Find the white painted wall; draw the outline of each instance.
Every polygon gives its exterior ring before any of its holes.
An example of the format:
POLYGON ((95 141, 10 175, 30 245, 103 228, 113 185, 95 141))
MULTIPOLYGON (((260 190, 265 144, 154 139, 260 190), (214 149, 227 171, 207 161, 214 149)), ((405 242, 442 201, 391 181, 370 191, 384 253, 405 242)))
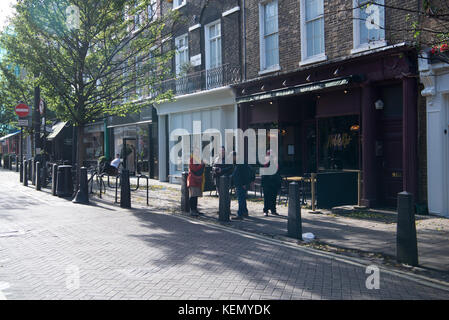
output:
POLYGON ((193 133, 193 121, 201 121, 202 125, 202 131, 209 129, 219 129, 224 138, 225 129, 237 129, 237 108, 235 102, 235 94, 232 88, 226 87, 220 88, 182 96, 178 96, 175 101, 163 103, 156 107, 159 117, 159 155, 160 157, 159 166, 161 181, 168 181, 172 183, 180 183, 180 179, 182 170, 178 170, 174 164, 169 163, 168 169, 166 166, 166 148, 172 148, 175 142, 170 142, 168 146, 163 117, 168 117, 169 121, 168 135, 175 129, 186 129, 189 133, 193 133))
POLYGON ((429 213, 449 217, 449 65, 444 63, 434 64, 429 64, 423 58, 420 62, 421 80, 425 87, 421 94, 426 97, 427 103, 427 163, 428 185, 428 201, 429 213))

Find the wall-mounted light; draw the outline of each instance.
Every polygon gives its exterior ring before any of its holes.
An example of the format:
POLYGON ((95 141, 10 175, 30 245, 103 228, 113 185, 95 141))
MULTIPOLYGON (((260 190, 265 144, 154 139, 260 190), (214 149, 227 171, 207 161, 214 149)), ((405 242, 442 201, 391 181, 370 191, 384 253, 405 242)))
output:
POLYGON ((348 90, 344 90, 344 93, 347 94, 350 92, 348 90))
POLYGON ((375 106, 376 110, 383 110, 384 108, 384 102, 382 100, 378 100, 375 102, 375 106))
POLYGON ((265 87, 264 84, 261 88, 261 91, 265 91, 265 87))
POLYGON ((306 77, 306 81, 310 82, 311 80, 311 75, 308 75, 307 79, 306 77))
POLYGON ((283 83, 283 86, 287 86, 287 81, 286 79, 283 83))
POLYGON ((286 136, 287 135, 287 131, 285 129, 281 129, 280 132, 281 136, 286 136))
POLYGON ((338 76, 340 72, 340 68, 338 68, 334 71, 333 75, 335 76, 338 76))
POLYGON ((361 130, 360 129, 360 125, 356 124, 352 126, 351 126, 350 130, 354 132, 357 131, 361 130))

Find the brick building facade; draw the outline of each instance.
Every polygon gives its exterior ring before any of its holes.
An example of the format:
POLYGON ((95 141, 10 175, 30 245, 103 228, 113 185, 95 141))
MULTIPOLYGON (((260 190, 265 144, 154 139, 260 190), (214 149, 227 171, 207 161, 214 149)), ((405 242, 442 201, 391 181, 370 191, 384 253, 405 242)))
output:
POLYGON ((276 128, 282 132, 280 147, 280 170, 287 175, 302 175, 313 172, 330 173, 340 171, 361 170, 363 178, 362 204, 369 206, 396 206, 396 193, 406 190, 414 194, 416 202, 425 203, 426 199, 425 118, 425 113, 418 87, 417 51, 408 40, 413 40, 413 34, 409 29, 412 20, 416 22, 420 1, 378 0, 378 5, 365 6, 367 1, 359 0, 348 1, 340 0, 266 0, 244 0, 242 4, 242 25, 244 29, 242 64, 244 81, 235 87, 239 106, 239 126, 243 128, 253 127, 276 128), (347 143, 337 143, 341 137, 347 143))

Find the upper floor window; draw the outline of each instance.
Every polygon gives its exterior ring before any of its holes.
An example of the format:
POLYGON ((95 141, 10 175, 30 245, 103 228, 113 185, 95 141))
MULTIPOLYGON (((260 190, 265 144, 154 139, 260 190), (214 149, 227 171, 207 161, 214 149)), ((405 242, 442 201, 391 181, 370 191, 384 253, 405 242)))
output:
POLYGON ((205 26, 205 35, 206 43, 205 41, 206 59, 206 69, 210 69, 219 67, 222 63, 222 56, 221 33, 221 25, 220 20, 212 23, 205 26))
POLYGON ((353 0, 354 10, 354 49, 370 49, 376 47, 385 45, 385 17, 384 0, 353 0))
POLYGON ((311 59, 316 60, 325 59, 325 45, 324 22, 324 5, 323 0, 301 0, 301 6, 300 10, 301 14, 301 37, 302 57, 302 61, 311 60, 311 59))
POLYGON ((180 7, 186 4, 186 0, 173 0, 173 9, 180 7))
POLYGON ((176 53, 175 57, 176 69, 176 75, 180 75, 184 72, 185 67, 188 63, 189 59, 188 46, 188 35, 186 34, 175 39, 176 53))
POLYGON ((139 1, 137 0, 135 0, 134 5, 134 7, 136 11, 134 17, 134 23, 136 30, 141 24, 141 13, 138 9, 139 5, 139 1))
POLYGON ((156 19, 157 17, 157 0, 151 0, 150 3, 151 4, 148 4, 147 10, 148 18, 150 21, 156 19))
POLYGON ((279 68, 279 39, 278 16, 278 1, 276 0, 265 2, 261 2, 259 6, 260 24, 260 66, 262 71, 279 68))

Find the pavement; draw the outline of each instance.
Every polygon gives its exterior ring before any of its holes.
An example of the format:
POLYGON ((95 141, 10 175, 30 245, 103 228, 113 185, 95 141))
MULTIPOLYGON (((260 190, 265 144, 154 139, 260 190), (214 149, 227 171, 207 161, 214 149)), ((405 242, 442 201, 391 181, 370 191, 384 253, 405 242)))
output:
MULTIPOLYGON (((396 240, 397 216, 396 212, 384 210, 371 210, 365 211, 349 210, 346 206, 335 210, 320 210, 320 214, 304 208, 301 213, 304 233, 313 233, 315 237, 314 247, 327 250, 353 255, 370 256, 381 255, 384 260, 394 263, 396 252, 396 240)), ((425 273, 449 281, 449 219, 436 216, 415 215, 418 245, 419 266, 427 271, 416 269, 417 273, 425 273)), ((243 221, 234 221, 226 225, 242 230, 285 240, 287 235, 287 227, 288 207, 283 200, 277 207, 279 216, 270 215, 266 218, 263 213, 263 198, 250 192, 248 206, 251 216, 243 221)), ((180 211, 180 186, 151 180, 150 203, 161 206, 174 213, 180 211)), ((205 192, 204 197, 199 199, 199 208, 209 220, 217 220, 219 204, 214 192, 205 192)), ((145 190, 133 194, 136 203, 146 201, 145 190)), ((238 204, 235 197, 231 203, 231 211, 233 216, 237 214, 238 204)), ((136 182, 132 179, 131 183, 136 186, 136 182)))
POLYGON ((185 217, 174 210, 177 187, 160 185, 152 187, 150 207, 137 203, 138 194, 132 209, 123 209, 113 204, 109 196, 91 201, 91 205, 74 204, 68 200, 52 196, 48 190, 39 192, 19 184, 18 174, 0 169, 0 293, 0 299, 188 299, 243 299, 256 300, 274 299, 288 300, 313 299, 449 299, 449 287, 442 282, 429 281, 412 273, 404 273, 379 264, 379 287, 366 286, 372 281, 368 261, 349 258, 234 228, 204 220, 185 217), (164 192, 174 198, 163 197, 164 192), (174 208, 164 206, 170 203, 174 208))

